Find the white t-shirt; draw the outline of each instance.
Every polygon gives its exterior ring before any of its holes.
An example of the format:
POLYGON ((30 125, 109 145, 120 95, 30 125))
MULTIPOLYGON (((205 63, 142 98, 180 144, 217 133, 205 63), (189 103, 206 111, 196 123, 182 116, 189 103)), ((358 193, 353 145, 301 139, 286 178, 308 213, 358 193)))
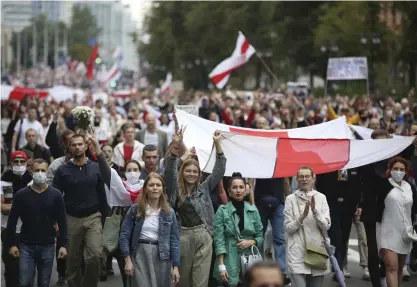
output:
POLYGON ((154 145, 158 147, 158 134, 156 132, 152 134, 150 133, 146 130, 145 133, 144 140, 144 144, 147 145, 154 145))
MULTIPOLYGON (((1 226, 2 228, 6 228, 7 227, 8 217, 9 219, 8 215, 1 214, 1 226)), ((0 195, 3 196, 3 186, 12 186, 12 183, 8 182, 1 181, 0 184, 0 195)), ((21 220, 19 217, 16 227, 16 233, 20 233, 21 228, 22 224, 21 220)))
POLYGON ((149 212, 149 208, 148 206, 145 219, 142 228, 141 232, 140 237, 141 240, 152 241, 158 241, 159 225, 159 214, 161 210, 160 209, 156 211, 152 212, 149 212))
POLYGON ((29 129, 33 129, 36 131, 37 135, 38 144, 42 144, 41 138, 43 137, 43 129, 42 124, 38 121, 36 120, 32 122, 25 118, 24 118, 22 124, 22 120, 19 120, 16 124, 14 131, 17 133, 19 133, 21 125, 22 125, 20 136, 18 140, 18 145, 19 149, 24 147, 27 143, 25 136, 26 131, 29 129))

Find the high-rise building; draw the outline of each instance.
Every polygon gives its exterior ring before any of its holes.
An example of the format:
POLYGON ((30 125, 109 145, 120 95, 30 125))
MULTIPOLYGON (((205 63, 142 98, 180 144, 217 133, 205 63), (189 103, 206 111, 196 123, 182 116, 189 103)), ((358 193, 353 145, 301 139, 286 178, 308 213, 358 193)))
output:
POLYGON ((30 21, 32 17, 32 3, 27 1, 1 1, 1 18, 2 16, 1 23, 2 27, 6 27, 10 29, 14 32, 19 32, 23 30, 26 26, 30 25, 30 21))
POLYGON ((36 17, 41 14, 45 14, 47 17, 48 21, 51 21, 56 22, 61 20, 60 13, 61 15, 61 11, 60 7, 62 3, 61 1, 46 1, 32 0, 31 5, 32 3, 32 17, 36 17))
POLYGON ((101 32, 97 38, 99 45, 100 57, 102 57, 105 62, 111 64, 112 62, 112 55, 116 48, 120 46, 122 48, 123 54, 122 68, 132 70, 138 70, 138 56, 136 50, 136 45, 129 34, 136 31, 136 24, 132 19, 129 9, 129 7, 117 1, 113 2, 78 2, 76 4, 88 6, 91 10, 97 21, 97 25, 101 28, 101 32))

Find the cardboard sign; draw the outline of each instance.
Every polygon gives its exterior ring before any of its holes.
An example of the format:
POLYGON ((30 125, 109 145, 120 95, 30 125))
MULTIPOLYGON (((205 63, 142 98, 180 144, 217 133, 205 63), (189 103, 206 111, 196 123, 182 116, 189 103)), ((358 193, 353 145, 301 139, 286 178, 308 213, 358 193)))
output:
POLYGON ((327 80, 364 80, 368 79, 368 74, 367 57, 350 57, 348 58, 329 58, 327 69, 327 80))
POLYGON ((175 109, 181 110, 190 114, 197 116, 199 116, 199 107, 196 105, 175 105, 175 109))

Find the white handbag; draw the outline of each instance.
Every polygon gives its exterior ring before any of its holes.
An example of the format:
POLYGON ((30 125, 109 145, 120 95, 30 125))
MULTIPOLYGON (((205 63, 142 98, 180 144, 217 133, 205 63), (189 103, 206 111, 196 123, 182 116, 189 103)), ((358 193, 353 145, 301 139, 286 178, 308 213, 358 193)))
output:
POLYGON ((241 264, 241 273, 243 274, 254 264, 258 262, 263 260, 258 248, 254 245, 251 248, 251 253, 249 254, 242 254, 240 258, 241 264))

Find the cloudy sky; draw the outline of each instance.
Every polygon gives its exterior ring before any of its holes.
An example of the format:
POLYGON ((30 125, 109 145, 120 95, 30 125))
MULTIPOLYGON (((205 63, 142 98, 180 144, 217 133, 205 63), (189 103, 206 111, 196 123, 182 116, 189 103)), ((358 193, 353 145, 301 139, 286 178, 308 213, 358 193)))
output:
POLYGON ((130 9, 132 16, 132 18, 137 22, 138 28, 142 21, 144 16, 147 10, 150 6, 152 2, 151 0, 122 0, 121 2, 126 5, 126 4, 130 5, 130 9))

